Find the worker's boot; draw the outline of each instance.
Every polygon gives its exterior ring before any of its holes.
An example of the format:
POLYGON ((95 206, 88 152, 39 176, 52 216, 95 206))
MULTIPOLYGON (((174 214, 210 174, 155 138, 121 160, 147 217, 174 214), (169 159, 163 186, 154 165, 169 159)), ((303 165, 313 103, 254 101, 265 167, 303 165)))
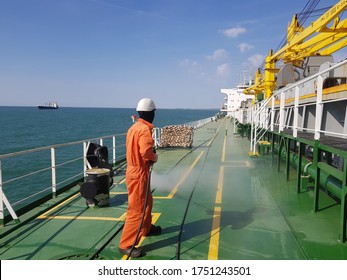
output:
POLYGON ((135 247, 134 247, 132 251, 132 248, 124 249, 119 248, 119 252, 125 255, 129 256, 133 258, 138 258, 142 256, 143 254, 143 252, 139 249, 135 247))

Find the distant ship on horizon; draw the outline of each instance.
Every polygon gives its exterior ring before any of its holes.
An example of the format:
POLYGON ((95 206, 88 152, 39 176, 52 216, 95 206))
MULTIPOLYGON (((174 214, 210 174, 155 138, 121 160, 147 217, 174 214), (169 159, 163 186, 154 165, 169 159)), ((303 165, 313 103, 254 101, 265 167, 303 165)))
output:
POLYGON ((45 105, 38 105, 38 107, 37 105, 38 109, 58 109, 59 107, 57 102, 47 102, 49 103, 45 103, 45 105))

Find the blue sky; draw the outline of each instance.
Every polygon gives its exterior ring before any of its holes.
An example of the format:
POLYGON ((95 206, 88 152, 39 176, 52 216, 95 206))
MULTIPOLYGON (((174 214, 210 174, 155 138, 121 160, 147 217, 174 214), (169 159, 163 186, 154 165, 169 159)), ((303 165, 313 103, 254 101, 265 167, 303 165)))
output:
MULTIPOLYGON (((159 108, 219 108, 225 96, 220 93, 220 89, 234 87, 240 80, 244 73, 254 73, 255 69, 260 66, 270 49, 276 50, 285 36, 287 26, 294 14, 302 11, 308 1, 298 0, 250 0, 246 1, 222 0, 0 0, 0 105, 33 106, 49 101, 57 101, 61 106, 78 107, 135 107, 139 98, 148 97, 153 98, 159 108)), ((322 1, 315 9, 332 6, 337 1, 322 1)))

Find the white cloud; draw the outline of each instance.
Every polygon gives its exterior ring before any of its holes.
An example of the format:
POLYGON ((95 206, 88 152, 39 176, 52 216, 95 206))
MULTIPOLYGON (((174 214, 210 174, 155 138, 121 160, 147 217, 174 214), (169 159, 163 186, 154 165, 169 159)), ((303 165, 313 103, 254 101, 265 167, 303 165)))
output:
POLYGON ((264 62, 265 56, 258 54, 256 54, 248 58, 248 60, 252 66, 256 68, 260 67, 263 62, 264 62))
POLYGON ((219 49, 215 50, 211 56, 207 56, 207 59, 212 60, 216 60, 220 59, 225 58, 227 57, 227 53, 225 49, 219 49))
POLYGON ((243 53, 253 48, 254 48, 254 46, 246 43, 242 43, 238 45, 239 49, 240 49, 241 53, 243 53))
POLYGON ((241 34, 246 32, 246 29, 241 27, 235 27, 237 28, 232 28, 225 30, 222 31, 222 33, 226 36, 230 38, 235 38, 239 36, 241 34))
POLYGON ((226 62, 225 64, 219 65, 217 68, 217 75, 221 77, 225 77, 229 75, 230 71, 230 68, 228 64, 226 62))

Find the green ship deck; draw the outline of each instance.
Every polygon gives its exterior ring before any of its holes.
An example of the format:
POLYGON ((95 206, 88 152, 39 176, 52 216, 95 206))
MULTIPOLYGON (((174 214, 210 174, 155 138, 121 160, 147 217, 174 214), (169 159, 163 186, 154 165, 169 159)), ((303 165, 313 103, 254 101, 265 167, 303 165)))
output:
MULTIPOLYGON (((162 235, 143 238, 139 246, 147 253, 139 260, 323 260, 347 260, 347 244, 339 241, 340 205, 328 196, 321 194, 321 211, 315 212, 313 207, 314 193, 310 189, 298 194, 295 173, 292 169, 288 181, 283 170, 278 171, 277 166, 271 154, 267 154, 256 157, 249 157, 249 141, 234 133, 233 123, 228 119, 220 119, 194 131, 193 149, 158 149, 159 160, 153 169, 151 186, 154 198, 153 221, 162 227, 162 235)), ((115 183, 110 190, 110 204, 104 207, 88 208, 77 186, 20 217, 20 223, 10 222, 0 229, 2 235, 0 254, 2 260, 86 260, 90 259, 103 260, 120 260, 126 258, 118 252, 119 239, 126 215, 127 197, 123 167, 114 178, 115 183)))

